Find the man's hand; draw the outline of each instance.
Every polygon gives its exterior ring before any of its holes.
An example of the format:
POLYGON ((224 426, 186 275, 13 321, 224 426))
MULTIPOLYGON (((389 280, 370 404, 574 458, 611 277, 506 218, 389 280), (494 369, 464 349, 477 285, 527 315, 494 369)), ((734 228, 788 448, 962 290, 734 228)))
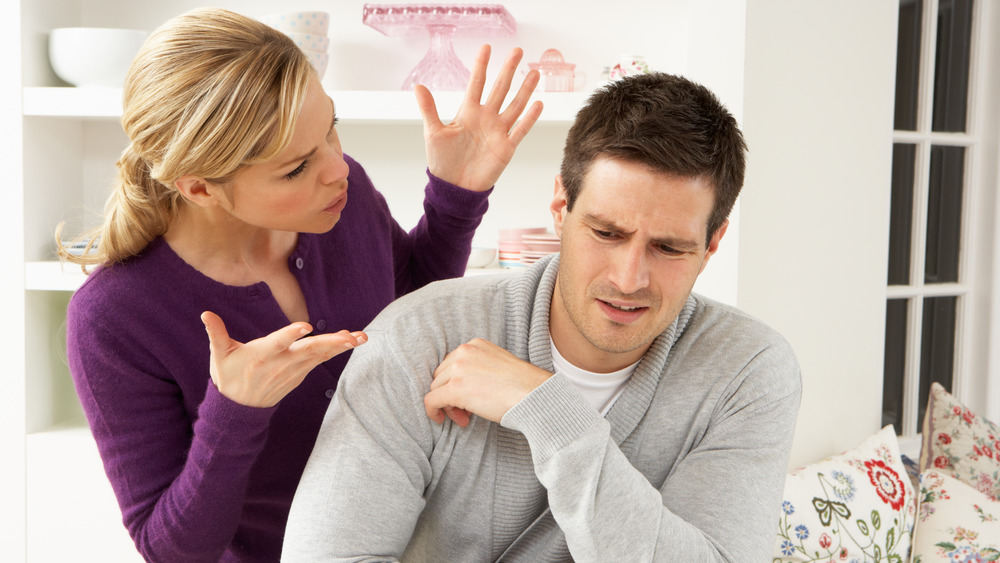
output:
POLYGON ((421 85, 414 87, 417 103, 423 116, 425 141, 429 171, 435 176, 452 184, 474 191, 485 191, 494 185, 513 156, 517 146, 536 122, 542 110, 542 103, 536 100, 521 117, 539 80, 539 73, 534 69, 527 74, 519 90, 505 110, 501 113, 501 107, 511 86, 512 79, 523 54, 520 49, 513 49, 507 58, 485 103, 480 104, 486 80, 486 70, 490 55, 490 45, 483 45, 478 53, 462 104, 453 120, 446 126, 440 120, 433 97, 427 88, 421 85))
POLYGON ((308 323, 296 322, 265 336, 244 344, 231 339, 221 317, 207 310, 201 317, 209 336, 210 352, 210 377, 221 394, 239 404, 255 407, 272 407, 303 381, 307 374, 320 363, 366 342, 368 337, 362 332, 349 332, 344 330, 334 334, 324 334, 302 338, 312 330, 308 323))
POLYGON ((486 340, 476 338, 448 354, 434 373, 430 391, 424 399, 427 416, 441 424, 447 416, 464 428, 468 423, 470 413, 498 423, 510 408, 549 378, 552 374, 518 358, 507 351, 486 340))

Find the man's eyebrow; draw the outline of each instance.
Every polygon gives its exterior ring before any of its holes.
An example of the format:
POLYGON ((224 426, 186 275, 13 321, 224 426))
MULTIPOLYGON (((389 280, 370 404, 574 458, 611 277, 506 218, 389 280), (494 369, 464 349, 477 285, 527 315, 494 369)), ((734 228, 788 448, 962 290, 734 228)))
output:
MULTIPOLYGON (((679 251, 692 252, 701 250, 701 244, 698 240, 687 239, 679 237, 666 236, 664 237, 655 237, 651 240, 653 244, 665 246, 679 251)), ((594 213, 589 213, 584 215, 584 221, 590 224, 592 228, 627 235, 632 233, 618 226, 612 221, 594 213)))

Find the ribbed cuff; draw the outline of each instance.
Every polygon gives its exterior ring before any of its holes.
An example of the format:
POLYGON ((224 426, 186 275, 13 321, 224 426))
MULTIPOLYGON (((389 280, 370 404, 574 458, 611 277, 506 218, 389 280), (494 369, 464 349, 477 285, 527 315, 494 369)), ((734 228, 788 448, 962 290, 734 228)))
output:
POLYGON ((469 219, 477 219, 482 217, 488 208, 488 198, 494 189, 494 186, 483 192, 472 191, 438 178, 427 169, 426 171, 429 181, 425 190, 425 200, 440 212, 451 216, 469 219))
POLYGON ((542 464, 560 449, 577 438, 590 427, 603 421, 600 415, 581 395, 569 380, 557 373, 551 377, 510 409, 501 420, 502 426, 521 432, 528 441, 535 464, 542 464))

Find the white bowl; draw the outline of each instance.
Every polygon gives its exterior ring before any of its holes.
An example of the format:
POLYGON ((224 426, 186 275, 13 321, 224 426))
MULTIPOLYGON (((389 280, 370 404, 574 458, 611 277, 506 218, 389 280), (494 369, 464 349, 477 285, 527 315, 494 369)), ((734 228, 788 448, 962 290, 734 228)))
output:
POLYGON ((329 26, 329 13, 320 11, 304 11, 279 14, 273 14, 262 16, 259 20, 272 27, 286 33, 304 33, 324 36, 328 34, 329 26))
POLYGON ((328 50, 330 41, 328 36, 322 35, 302 33, 285 32, 285 34, 291 38, 300 49, 326 52, 328 50))
POLYGON ((497 255, 497 251, 495 248, 481 247, 472 247, 467 264, 467 268, 485 268, 492 265, 496 259, 497 255))
POLYGON ((146 31, 128 29, 80 27, 76 28, 56 28, 49 33, 49 58, 52 67, 58 77, 75 86, 121 88, 132 61, 148 35, 146 31))
POLYGON ((324 77, 329 58, 329 55, 327 51, 317 51, 306 49, 301 49, 306 55, 310 63, 315 69, 320 79, 324 77))

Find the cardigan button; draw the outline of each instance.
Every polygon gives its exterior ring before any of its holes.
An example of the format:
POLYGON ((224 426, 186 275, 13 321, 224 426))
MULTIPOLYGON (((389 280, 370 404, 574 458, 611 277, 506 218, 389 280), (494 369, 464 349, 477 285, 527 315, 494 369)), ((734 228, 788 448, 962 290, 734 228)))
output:
POLYGON ((326 398, 330 399, 334 396, 335 390, 333 389, 327 389, 325 393, 326 398))
POLYGON ((323 319, 319 319, 315 324, 315 326, 316 330, 321 331, 325 331, 327 327, 327 322, 323 319))
POLYGON ((304 262, 303 258, 299 257, 297 257, 295 261, 295 264, 297 268, 301 270, 304 266, 304 262))

